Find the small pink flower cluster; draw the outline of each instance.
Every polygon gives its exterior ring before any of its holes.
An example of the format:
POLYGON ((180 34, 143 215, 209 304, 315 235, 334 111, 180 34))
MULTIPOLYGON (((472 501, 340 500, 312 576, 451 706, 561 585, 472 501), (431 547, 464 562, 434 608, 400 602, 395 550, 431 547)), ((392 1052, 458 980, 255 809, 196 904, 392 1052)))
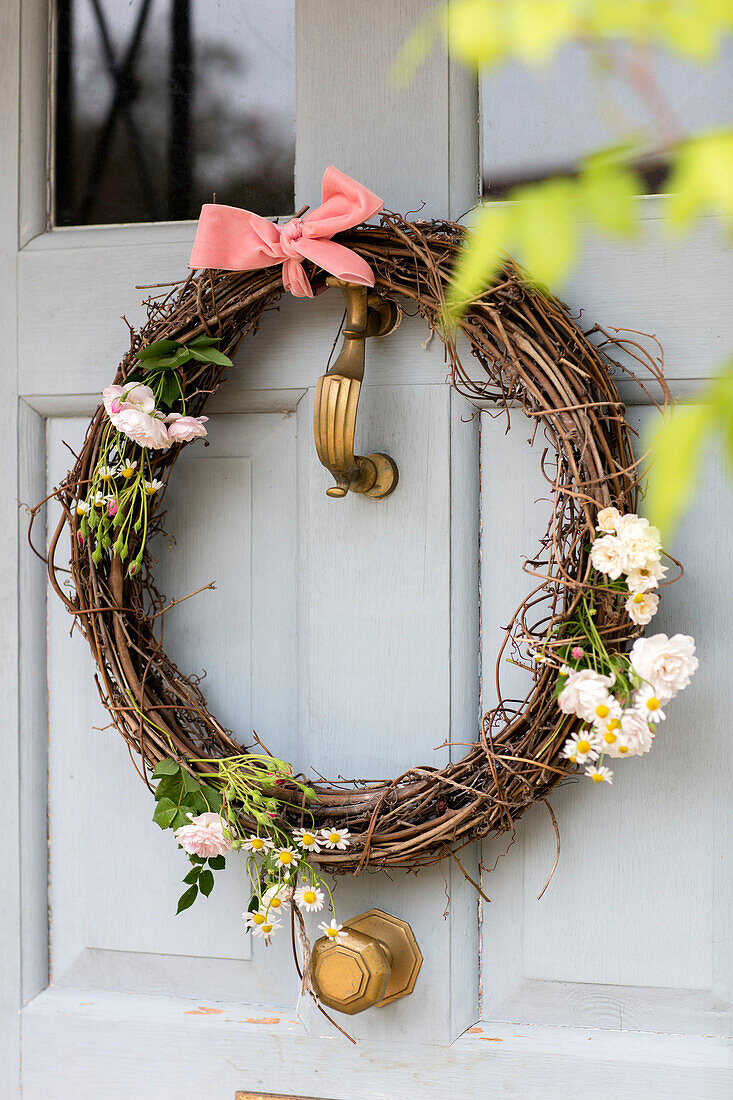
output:
POLYGON ((110 420, 115 427, 141 446, 152 449, 167 449, 172 443, 188 441, 208 435, 204 425, 209 418, 188 416, 177 413, 164 414, 155 407, 155 397, 151 388, 139 382, 129 382, 124 385, 110 385, 103 390, 104 407, 110 420))

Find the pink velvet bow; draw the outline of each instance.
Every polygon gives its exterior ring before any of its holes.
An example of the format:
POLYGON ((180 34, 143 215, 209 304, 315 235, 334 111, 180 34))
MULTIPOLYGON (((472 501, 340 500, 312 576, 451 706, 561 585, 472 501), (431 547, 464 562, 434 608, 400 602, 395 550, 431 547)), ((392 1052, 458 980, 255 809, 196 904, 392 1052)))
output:
POLYGON ((294 218, 280 226, 247 210, 216 204, 205 204, 202 209, 189 265, 192 269, 250 270, 283 263, 283 286, 294 295, 312 297, 313 291, 304 271, 302 259, 308 260, 341 279, 362 285, 374 286, 374 275, 369 265, 351 249, 330 240, 333 235, 369 219, 383 208, 383 200, 332 165, 325 170, 322 182, 322 205, 305 213, 303 218, 294 218))

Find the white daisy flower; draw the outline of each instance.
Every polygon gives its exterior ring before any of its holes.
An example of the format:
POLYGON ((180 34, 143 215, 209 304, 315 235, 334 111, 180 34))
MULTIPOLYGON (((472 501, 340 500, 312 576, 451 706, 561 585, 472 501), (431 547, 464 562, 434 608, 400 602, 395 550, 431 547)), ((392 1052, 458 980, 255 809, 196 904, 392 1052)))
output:
POLYGON ((117 473, 116 467, 103 466, 99 468, 98 473, 101 480, 108 481, 114 479, 117 473))
POLYGON ((144 480, 144 490, 147 495, 153 495, 163 488, 163 481, 154 478, 152 481, 144 480))
POLYGON ((105 507, 107 497, 100 491, 98 491, 95 496, 91 503, 96 508, 100 510, 105 507))
POLYGON ((322 922, 318 925, 318 930, 322 932, 333 943, 341 943, 348 936, 348 932, 343 932, 343 925, 338 923, 334 918, 330 923, 322 922))
POLYGON ((321 830, 322 844, 329 849, 335 849, 344 850, 350 845, 350 832, 346 829, 327 829, 325 828, 321 830))
POLYGON ((620 715, 615 715, 597 723, 595 728, 599 739, 599 746, 602 752, 615 756, 615 747, 618 743, 621 736, 621 724, 620 715))
POLYGON ((275 912, 281 909, 286 903, 290 901, 293 895, 293 890, 289 887, 275 884, 266 891, 262 899, 262 905, 270 918, 275 912))
POLYGON ((268 838, 259 836, 252 834, 243 842, 242 846, 245 850, 255 854, 262 854, 274 848, 273 842, 268 838))
POLYGON ((563 756, 575 763, 584 764, 597 759, 601 751, 601 740, 596 730, 584 730, 574 734, 567 740, 563 749, 563 756))
POLYGON ((603 727, 611 720, 620 718, 622 711, 621 705, 613 695, 609 694, 599 702, 598 702, 594 709, 594 714, 593 721, 595 726, 603 727))
POLYGON ((120 472, 124 479, 128 479, 134 476, 138 465, 137 460, 124 460, 120 468, 120 472))
POLYGON ((644 684, 635 694, 633 698, 633 707, 646 717, 646 721, 655 723, 662 721, 666 718, 660 700, 655 693, 655 689, 649 684, 644 684))
POLYGON ((276 863, 285 868, 290 867, 298 862, 298 853, 290 846, 285 846, 275 850, 274 857, 276 863))
POLYGON ((76 513, 79 515, 83 515, 87 514, 90 510, 91 505, 88 501, 78 500, 76 506, 76 513))
POLYGON ((266 923, 268 919, 267 915, 261 908, 251 912, 247 911, 242 914, 248 928, 253 929, 266 923))
POLYGON ((306 851, 316 853, 320 852, 320 846, 318 842, 317 832, 301 828, 294 831, 294 837, 297 844, 306 851))
POLYGON ((256 925, 252 928, 253 935, 264 939, 266 944, 269 945, 272 935, 283 926, 280 922, 270 917, 264 922, 256 925))
POLYGON ((593 782, 598 783, 606 782, 610 784, 612 783, 613 772, 607 767, 603 766, 590 766, 585 769, 585 775, 591 778, 593 782))
POLYGON ((294 896, 296 902, 301 909, 310 912, 316 912, 323 908, 325 897, 324 892, 318 887, 314 885, 300 887, 295 890, 294 896))
POLYGON ((629 616, 636 625, 645 626, 649 624, 652 618, 657 612, 659 601, 659 596, 646 592, 637 592, 629 596, 625 603, 625 608, 629 616))

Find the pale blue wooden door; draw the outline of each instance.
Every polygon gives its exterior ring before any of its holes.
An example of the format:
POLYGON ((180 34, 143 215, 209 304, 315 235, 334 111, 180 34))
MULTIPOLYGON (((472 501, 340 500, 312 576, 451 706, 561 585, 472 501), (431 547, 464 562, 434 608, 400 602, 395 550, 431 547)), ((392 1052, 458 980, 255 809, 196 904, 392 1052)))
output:
MULTIPOLYGON (((727 713, 723 559, 724 473, 714 462, 679 546, 690 576, 669 598, 669 624, 697 635, 704 666, 676 712, 666 745, 602 795, 570 786, 554 798, 564 844, 558 872, 541 902, 535 900, 554 857, 554 834, 542 806, 526 816, 506 857, 507 837, 461 858, 492 900, 483 906, 457 868, 339 880, 336 895, 340 916, 378 905, 411 921, 426 960, 412 997, 348 1020, 354 1048, 299 999, 287 942, 262 950, 241 933, 246 884, 233 862, 208 902, 174 917, 182 866, 174 844, 152 824, 150 798, 98 702, 88 653, 57 600, 47 602, 44 572, 9 525, 0 539, 10 626, 0 637, 7 737, 2 972, 3 1096, 138 1099, 190 1091, 219 1100, 245 1090, 349 1100, 503 1094, 514 1097, 725 1095, 725 1037, 730 1030, 725 855, 725 772, 717 746, 727 713), (628 928, 643 919, 645 937, 630 951, 628 928), (100 783, 100 804, 89 821, 85 803, 100 783)), ((497 632, 524 592, 520 561, 544 526, 536 457, 520 422, 506 438, 502 423, 477 417, 447 386, 441 349, 415 318, 369 352, 359 432, 370 449, 389 451, 401 466, 399 490, 388 501, 328 501, 310 430, 313 392, 341 317, 341 303, 327 294, 314 302, 286 301, 241 348, 230 382, 211 405, 210 448, 190 449, 178 470, 169 513, 177 544, 160 547, 162 584, 171 597, 213 580, 217 588, 178 607, 168 622, 166 641, 181 666, 200 672, 212 709, 245 740, 251 727, 282 756, 330 775, 391 776, 413 763, 439 763, 475 735, 480 705, 489 706, 497 632)), ((4 195, 0 307, 7 340, 1 378, 17 428, 0 438, 10 497, 36 501, 62 475, 98 398, 126 342, 120 314, 139 320, 137 284, 162 282, 185 271, 194 229, 189 223, 46 231, 46 4, 6 2, 9 22, 1 68, 4 195)), ((304 0, 297 5, 297 207, 317 201, 323 168, 332 162, 382 195, 388 208, 458 218, 478 197, 478 99, 475 81, 436 51, 403 93, 388 83, 394 52, 431 4, 304 0)), ((632 246, 591 246, 568 295, 587 317, 656 331, 666 343, 669 377, 683 390, 711 369, 723 344, 723 255, 713 218, 675 249, 656 233, 666 211, 664 198, 647 201, 644 238, 632 246), (704 330, 689 326, 689 315, 709 317, 704 330)))

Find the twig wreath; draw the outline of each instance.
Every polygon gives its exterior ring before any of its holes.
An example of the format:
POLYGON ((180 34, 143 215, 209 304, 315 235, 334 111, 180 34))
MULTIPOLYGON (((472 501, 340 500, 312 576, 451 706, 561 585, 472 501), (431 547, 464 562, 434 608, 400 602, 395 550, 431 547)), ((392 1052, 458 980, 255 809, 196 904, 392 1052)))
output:
MULTIPOLYGON (((581 766, 596 784, 612 779, 604 760, 648 752, 665 703, 687 684, 697 664, 691 637, 638 637, 655 612, 665 569, 657 530, 636 515, 639 479, 629 426, 613 378, 611 352, 620 348, 668 394, 661 360, 649 353, 638 335, 581 330, 562 303, 539 288, 510 260, 466 309, 456 330, 446 321, 445 296, 466 230, 450 221, 410 221, 385 212, 378 226, 356 225, 336 238, 370 269, 378 292, 411 304, 444 343, 452 384, 464 395, 509 416, 516 407, 547 440, 540 460, 553 504, 549 526, 525 566, 533 585, 514 615, 495 663, 498 704, 483 716, 477 737, 462 759, 441 768, 420 764, 380 783, 311 782, 300 763, 277 760, 260 742, 248 749, 210 713, 197 680, 182 673, 165 653, 158 632, 168 605, 155 585, 149 537, 161 531, 160 502, 185 442, 206 434, 204 408, 223 382, 231 357, 283 294, 284 269, 274 264, 247 271, 200 270, 147 304, 148 322, 131 336, 129 349, 89 426, 78 460, 57 492, 64 514, 49 544, 48 567, 52 585, 83 631, 94 657, 99 696, 131 750, 141 758, 141 778, 155 781, 155 821, 174 832, 192 862, 179 910, 212 889, 214 871, 232 849, 244 849, 253 889, 246 924, 267 941, 279 926, 276 910, 295 898, 299 910, 318 911, 330 892, 320 871, 357 874, 366 867, 416 869, 453 856, 465 843, 511 830, 525 811, 581 766), (531 690, 520 701, 502 698, 499 670, 508 652, 532 674, 531 690), (71 585, 62 585, 54 560, 63 529, 71 533, 71 585), (473 370, 458 355, 459 333, 471 350, 473 370)), ((306 259, 299 274, 316 293, 325 288, 325 270, 306 259)), ((335 920, 320 927, 335 941, 345 934, 335 920)))

